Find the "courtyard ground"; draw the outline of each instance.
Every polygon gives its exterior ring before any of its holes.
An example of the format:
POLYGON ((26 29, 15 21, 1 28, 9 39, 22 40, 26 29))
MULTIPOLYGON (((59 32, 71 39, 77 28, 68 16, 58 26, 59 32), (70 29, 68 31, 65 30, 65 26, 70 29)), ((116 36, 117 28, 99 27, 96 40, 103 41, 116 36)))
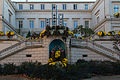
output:
MULTIPOLYGON (((93 77, 90 79, 82 79, 85 80, 120 80, 120 75, 116 75, 118 76, 101 76, 93 77)), ((13 77, 9 76, 5 77, 7 76, 0 76, 0 80, 28 80, 30 79, 26 79, 22 77, 18 77, 20 76, 16 77, 12 76, 13 77)))
POLYGON ((120 80, 120 75, 116 75, 118 76, 101 76, 93 77, 90 79, 83 79, 86 80, 120 80))

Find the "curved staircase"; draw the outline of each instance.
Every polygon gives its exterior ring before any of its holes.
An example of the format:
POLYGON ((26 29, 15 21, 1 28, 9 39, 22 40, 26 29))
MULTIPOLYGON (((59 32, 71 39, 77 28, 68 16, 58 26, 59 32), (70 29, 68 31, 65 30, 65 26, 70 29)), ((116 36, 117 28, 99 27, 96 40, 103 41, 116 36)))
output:
POLYGON ((5 58, 10 56, 18 52, 22 51, 26 49, 32 48, 43 47, 43 43, 41 38, 39 41, 29 40, 30 41, 20 42, 5 49, 1 51, 0 52, 0 60, 6 59, 5 58))
POLYGON ((119 53, 105 47, 99 44, 95 43, 94 42, 94 41, 81 40, 75 39, 71 39, 71 46, 73 47, 77 47, 82 48, 80 47, 85 48, 92 51, 96 53, 104 56, 114 61, 119 61, 120 59, 120 54, 119 53))

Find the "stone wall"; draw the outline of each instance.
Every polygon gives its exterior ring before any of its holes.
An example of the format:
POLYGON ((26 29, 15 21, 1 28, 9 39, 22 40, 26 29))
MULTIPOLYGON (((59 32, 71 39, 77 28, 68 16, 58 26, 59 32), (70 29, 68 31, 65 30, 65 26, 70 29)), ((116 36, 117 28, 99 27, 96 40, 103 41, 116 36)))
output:
POLYGON ((0 41, 0 51, 9 47, 19 42, 17 41, 0 41))
MULTIPOLYGON (((71 62, 73 63, 78 61, 76 60, 83 59, 87 61, 92 61, 90 60, 96 61, 94 60, 101 61, 112 61, 108 58, 104 57, 104 56, 91 51, 87 49, 78 48, 72 47, 71 50, 71 62)), ((70 59, 69 60, 70 62, 70 59)))
POLYGON ((23 62, 27 62, 25 61, 30 62, 28 61, 37 62, 35 61, 40 62, 43 64, 47 64, 48 63, 49 55, 49 45, 54 39, 58 39, 63 40, 59 37, 52 37, 46 38, 46 36, 43 40, 42 47, 34 48, 36 47, 26 49, 12 55, 8 57, 7 57, 4 59, 0 61, 0 64, 9 63, 14 63, 18 65, 22 63, 23 62), (30 57, 27 57, 28 56, 30 57))

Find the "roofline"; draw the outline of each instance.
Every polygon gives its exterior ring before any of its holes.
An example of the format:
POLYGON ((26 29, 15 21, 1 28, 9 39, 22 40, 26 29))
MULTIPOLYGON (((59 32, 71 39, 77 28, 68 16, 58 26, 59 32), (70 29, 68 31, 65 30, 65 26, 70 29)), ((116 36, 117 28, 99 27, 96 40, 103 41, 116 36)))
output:
POLYGON ((23 1, 24 2, 11 1, 14 3, 95 3, 97 1, 31 1, 27 2, 23 1))

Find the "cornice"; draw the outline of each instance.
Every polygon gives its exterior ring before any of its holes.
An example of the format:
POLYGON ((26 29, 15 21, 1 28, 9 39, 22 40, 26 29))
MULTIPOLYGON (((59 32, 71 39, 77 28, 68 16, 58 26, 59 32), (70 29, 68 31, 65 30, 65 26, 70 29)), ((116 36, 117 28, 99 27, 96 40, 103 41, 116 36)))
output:
POLYGON ((39 3, 37 4, 42 3, 47 3, 52 4, 57 3, 58 4, 65 3, 95 3, 95 1, 87 2, 89 1, 83 2, 76 1, 76 2, 75 1, 67 2, 68 1, 64 2, 60 1, 58 2, 52 1, 54 2, 44 2, 46 1, 42 2, 43 1, 39 2, 14 2, 12 3, 24 4, 34 4, 39 3))
POLYGON ((11 9, 12 7, 15 12, 16 10, 16 9, 12 2, 9 0, 7 0, 11 7, 11 9))
POLYGON ((102 0, 100 0, 96 1, 97 2, 93 5, 92 12, 100 2, 102 0))
MULTIPOLYGON (((51 12, 53 10, 16 10, 16 12, 51 12)), ((58 10, 58 12, 91 12, 91 10, 58 10)))
POLYGON ((108 21, 120 21, 120 18, 106 18, 104 19, 97 25, 92 29, 95 30, 103 24, 108 21))
POLYGON ((112 1, 112 3, 120 3, 120 1, 112 1))

